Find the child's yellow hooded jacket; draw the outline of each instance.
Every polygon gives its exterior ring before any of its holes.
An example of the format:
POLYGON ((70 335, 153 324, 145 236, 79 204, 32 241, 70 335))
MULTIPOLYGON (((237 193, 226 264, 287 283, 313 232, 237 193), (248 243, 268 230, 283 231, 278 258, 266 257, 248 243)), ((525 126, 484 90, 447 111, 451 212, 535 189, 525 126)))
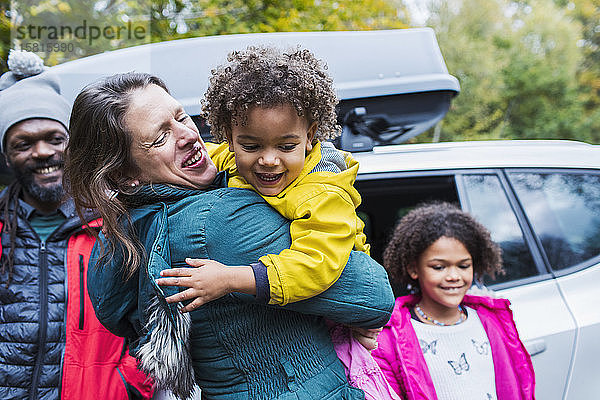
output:
MULTIPOLYGON (((301 174, 292 183, 276 196, 261 196, 285 218, 292 221, 290 226, 291 246, 277 255, 270 254, 261 257, 260 261, 266 266, 270 289, 270 304, 282 305, 312 297, 326 290, 338 279, 353 249, 369 253, 370 246, 366 243, 366 237, 363 232, 364 224, 356 214, 356 208, 361 202, 360 194, 353 186, 358 170, 358 163, 350 154, 339 151, 329 142, 318 142, 307 156, 301 174)), ((230 174, 228 186, 255 190, 237 172, 234 155, 226 142, 219 145, 206 143, 211 158, 219 170, 227 170, 230 174)))

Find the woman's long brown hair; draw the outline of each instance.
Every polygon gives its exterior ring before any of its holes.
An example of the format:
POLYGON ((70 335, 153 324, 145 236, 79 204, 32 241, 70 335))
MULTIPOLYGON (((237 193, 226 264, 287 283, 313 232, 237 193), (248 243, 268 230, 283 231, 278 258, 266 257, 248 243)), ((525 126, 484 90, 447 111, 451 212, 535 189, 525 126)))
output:
MULTIPOLYGON (((144 250, 135 236, 126 204, 115 195, 121 192, 132 192, 127 181, 139 171, 131 157, 132 138, 124 120, 133 94, 151 84, 158 85, 168 93, 168 89, 161 79, 150 74, 130 72, 111 76, 85 87, 75 100, 70 121, 70 137, 65 153, 65 186, 69 189, 80 217, 86 207, 99 211, 103 221, 103 231, 108 241, 108 248, 102 248, 101 266, 105 256, 112 257, 117 249, 122 249, 124 276, 127 280, 137 271, 142 262, 144 250)), ((91 231, 97 238, 97 233, 91 231)))

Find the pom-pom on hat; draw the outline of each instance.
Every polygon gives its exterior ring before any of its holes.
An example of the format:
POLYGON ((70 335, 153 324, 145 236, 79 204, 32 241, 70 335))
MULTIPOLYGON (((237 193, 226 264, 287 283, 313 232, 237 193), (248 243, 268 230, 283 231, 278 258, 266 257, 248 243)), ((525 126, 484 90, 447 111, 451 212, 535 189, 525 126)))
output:
POLYGON ((15 124, 24 120, 35 118, 45 118, 54 120, 59 122, 67 128, 71 108, 67 100, 61 95, 59 79, 57 75, 47 69, 43 64, 42 59, 33 53, 19 50, 11 50, 8 59, 8 64, 10 71, 0 76, 0 145, 4 152, 5 136, 9 128, 15 124))

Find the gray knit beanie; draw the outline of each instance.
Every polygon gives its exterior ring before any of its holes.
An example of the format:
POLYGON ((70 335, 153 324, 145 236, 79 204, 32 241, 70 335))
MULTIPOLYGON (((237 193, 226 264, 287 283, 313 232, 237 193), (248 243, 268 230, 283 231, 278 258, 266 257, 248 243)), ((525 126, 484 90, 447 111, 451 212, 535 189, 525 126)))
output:
POLYGON ((33 53, 17 50, 11 50, 8 59, 8 66, 10 71, 0 76, 0 143, 2 151, 4 151, 5 135, 9 128, 15 124, 24 120, 34 118, 46 118, 60 122, 68 129, 69 116, 71 107, 67 100, 61 95, 59 79, 57 75, 47 69, 40 58, 33 53))

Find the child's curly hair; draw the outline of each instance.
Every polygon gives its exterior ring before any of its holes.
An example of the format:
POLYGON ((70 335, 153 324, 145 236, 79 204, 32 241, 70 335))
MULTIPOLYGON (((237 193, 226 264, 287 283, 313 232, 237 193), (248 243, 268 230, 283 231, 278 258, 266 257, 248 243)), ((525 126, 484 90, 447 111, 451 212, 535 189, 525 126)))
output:
POLYGON ((501 249, 491 238, 489 231, 469 214, 449 203, 443 202, 436 202, 422 205, 412 210, 401 219, 395 229, 391 239, 383 254, 383 263, 389 274, 393 285, 399 288, 409 284, 418 289, 418 283, 410 277, 408 271, 410 267, 415 265, 420 255, 432 244, 442 236, 458 240, 465 246, 473 259, 474 278, 479 279, 485 274, 493 278, 498 274, 503 274, 501 249))
POLYGON ((246 124, 248 109, 253 106, 269 107, 290 103, 296 110, 299 116, 305 116, 309 124, 316 122, 317 128, 315 139, 332 139, 339 135, 341 129, 337 123, 335 108, 338 102, 333 86, 333 80, 326 72, 326 65, 307 49, 298 48, 287 51, 265 46, 250 46, 245 50, 231 52, 228 56, 228 62, 212 70, 209 87, 202 101, 202 112, 211 127, 211 133, 218 142, 225 141, 233 125, 246 124))

